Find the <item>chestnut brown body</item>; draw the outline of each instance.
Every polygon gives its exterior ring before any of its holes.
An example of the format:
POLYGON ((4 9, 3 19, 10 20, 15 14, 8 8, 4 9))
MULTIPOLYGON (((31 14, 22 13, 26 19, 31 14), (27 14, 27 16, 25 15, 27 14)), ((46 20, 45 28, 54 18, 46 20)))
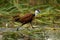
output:
POLYGON ((18 22, 22 22, 20 23, 24 24, 28 23, 32 21, 35 15, 36 14, 26 14, 22 17, 21 17, 18 15, 17 15, 13 17, 14 19, 14 21, 18 22))

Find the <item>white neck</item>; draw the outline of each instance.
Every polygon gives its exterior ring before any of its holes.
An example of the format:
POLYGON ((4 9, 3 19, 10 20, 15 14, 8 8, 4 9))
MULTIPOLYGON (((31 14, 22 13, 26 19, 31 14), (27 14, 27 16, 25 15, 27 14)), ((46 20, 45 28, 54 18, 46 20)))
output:
POLYGON ((35 15, 36 17, 39 12, 36 10, 35 11, 35 15))

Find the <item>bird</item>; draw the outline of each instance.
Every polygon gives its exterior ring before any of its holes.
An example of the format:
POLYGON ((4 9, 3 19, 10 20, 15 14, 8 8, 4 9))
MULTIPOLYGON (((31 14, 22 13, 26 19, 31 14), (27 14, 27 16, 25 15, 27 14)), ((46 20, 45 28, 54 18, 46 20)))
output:
MULTIPOLYGON (((33 19, 34 19, 35 15, 36 17, 39 12, 40 14, 40 11, 39 10, 35 10, 35 13, 34 14, 30 13, 27 13, 23 16, 21 18, 19 14, 17 14, 14 16, 13 17, 14 21, 17 22, 21 22, 22 23, 21 27, 22 26, 25 24, 30 23, 32 27, 33 28, 32 24, 31 24, 33 19)), ((19 28, 19 26, 17 29, 18 32, 19 28)))

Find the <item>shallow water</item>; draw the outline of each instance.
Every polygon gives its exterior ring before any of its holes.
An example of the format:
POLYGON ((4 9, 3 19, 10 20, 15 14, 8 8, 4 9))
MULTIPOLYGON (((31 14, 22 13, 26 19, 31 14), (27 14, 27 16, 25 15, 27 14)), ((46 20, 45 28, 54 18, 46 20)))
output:
MULTIPOLYGON (((53 30, 54 29, 49 29, 45 30, 46 29, 43 29, 47 27, 42 28, 44 27, 42 27, 33 29, 34 30, 40 29, 44 30, 43 33, 44 33, 45 37, 44 36, 45 40, 60 40, 60 35, 59 37, 60 33, 59 29, 53 30)), ((16 32, 17 28, 0 28, 0 32, 5 32, 9 31, 16 32)), ((20 27, 19 30, 24 30, 25 28, 20 27)), ((0 40, 1 38, 3 36, 0 36, 0 40)), ((49 27, 48 26, 48 28, 49 28, 49 27)), ((42 38, 42 37, 41 36, 41 38, 42 38)))

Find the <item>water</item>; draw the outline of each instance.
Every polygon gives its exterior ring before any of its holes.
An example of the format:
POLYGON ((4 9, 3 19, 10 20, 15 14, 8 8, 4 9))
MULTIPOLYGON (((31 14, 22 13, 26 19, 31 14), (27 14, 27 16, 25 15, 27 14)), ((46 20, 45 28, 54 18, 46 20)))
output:
MULTIPOLYGON (((58 35, 60 35, 60 31, 57 29, 58 30, 53 31, 55 30, 45 30, 45 35, 49 36, 44 38, 46 39, 44 40, 60 40, 60 36, 58 35)), ((0 32, 4 32, 11 31, 16 32, 17 28, 0 28, 0 32)), ((26 29, 24 28, 21 27, 21 28, 18 29, 21 30, 26 29)), ((2 40, 2 35, 0 35, 0 40, 2 40)))
POLYGON ((46 31, 46 35, 50 37, 46 38, 46 40, 60 40, 60 36, 58 35, 60 35, 60 31, 58 29, 54 30, 48 30, 46 31))

